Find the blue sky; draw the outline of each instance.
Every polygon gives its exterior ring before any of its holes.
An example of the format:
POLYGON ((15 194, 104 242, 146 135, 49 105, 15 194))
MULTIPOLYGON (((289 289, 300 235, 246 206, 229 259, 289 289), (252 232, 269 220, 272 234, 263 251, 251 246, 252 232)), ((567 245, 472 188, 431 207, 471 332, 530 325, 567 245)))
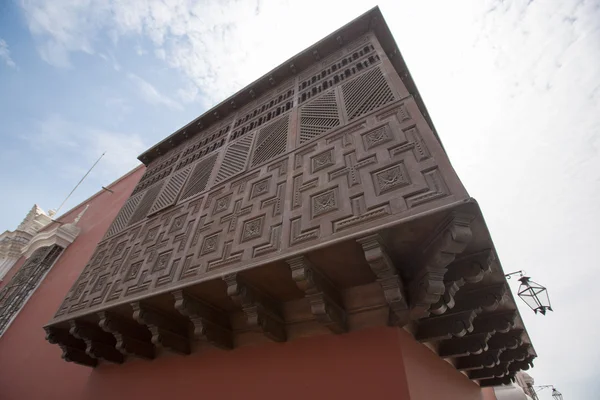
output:
MULTIPOLYGON (((567 398, 595 399, 600 389, 600 350, 595 341, 600 331, 592 295, 596 290, 600 228, 600 7, 599 1, 383 1, 378 2, 426 103, 455 168, 472 196, 480 202, 506 271, 524 269, 536 280, 548 286, 556 312, 538 318, 525 309, 521 310, 539 356, 531 373, 539 384, 555 384, 567 398)), ((14 229, 35 202, 45 209, 56 208, 102 152, 108 152, 62 211, 69 209, 137 165, 136 155, 240 88, 376 4, 369 1, 210 1, 6 0, 0 3, 0 122, 0 230, 14 229)), ((547 390, 539 398, 551 398, 547 390)))

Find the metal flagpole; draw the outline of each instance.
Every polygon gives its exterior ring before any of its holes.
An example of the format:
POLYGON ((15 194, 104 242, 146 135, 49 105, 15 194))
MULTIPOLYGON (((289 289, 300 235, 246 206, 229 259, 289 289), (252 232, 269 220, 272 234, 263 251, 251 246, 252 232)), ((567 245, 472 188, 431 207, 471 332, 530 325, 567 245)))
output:
POLYGON ((106 153, 105 151, 96 161, 82 178, 73 189, 61 204, 56 211, 55 215, 59 215, 58 213, 63 206, 73 193, 89 174, 92 170, 106 153))

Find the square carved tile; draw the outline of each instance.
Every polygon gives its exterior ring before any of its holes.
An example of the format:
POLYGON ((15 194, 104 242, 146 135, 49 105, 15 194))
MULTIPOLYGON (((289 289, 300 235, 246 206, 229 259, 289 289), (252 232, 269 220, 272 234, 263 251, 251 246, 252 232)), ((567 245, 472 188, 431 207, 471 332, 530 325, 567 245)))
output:
POLYGON ((393 139, 392 133, 388 125, 384 125, 377 128, 371 131, 367 132, 362 135, 363 144, 365 149, 368 150, 372 148, 388 142, 393 139))
POLYGON ((311 197, 311 202, 312 218, 325 214, 329 212, 337 210, 339 207, 339 201, 338 188, 336 187, 312 196, 311 197))
POLYGON ((243 242, 257 238, 262 236, 262 232, 264 223, 264 215, 247 221, 246 220, 243 224, 240 242, 243 242))
POLYGON ((316 155, 311 158, 311 169, 312 173, 314 173, 335 164, 333 149, 330 149, 316 155))
POLYGON ((211 235, 204 238, 201 248, 200 255, 203 255, 214 252, 216 251, 219 243, 219 233, 218 233, 211 235))
POLYGON ((254 183, 252 186, 250 195, 250 199, 260 196, 269 192, 271 177, 267 178, 254 183))
POLYGON ((372 173, 374 187, 377 195, 379 195, 389 191, 398 189, 406 186, 410 184, 410 181, 408 176, 408 172, 404 164, 402 162, 372 173))

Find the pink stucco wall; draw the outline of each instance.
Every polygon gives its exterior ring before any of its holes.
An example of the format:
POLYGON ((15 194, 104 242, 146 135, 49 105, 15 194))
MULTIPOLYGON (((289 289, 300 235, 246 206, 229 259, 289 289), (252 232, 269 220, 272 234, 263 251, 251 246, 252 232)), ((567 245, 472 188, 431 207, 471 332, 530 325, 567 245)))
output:
POLYGON ((410 396, 411 400, 451 399, 470 400, 482 400, 482 389, 453 367, 453 366, 439 358, 433 351, 415 341, 409 333, 403 330, 398 330, 398 338, 403 356, 410 396))

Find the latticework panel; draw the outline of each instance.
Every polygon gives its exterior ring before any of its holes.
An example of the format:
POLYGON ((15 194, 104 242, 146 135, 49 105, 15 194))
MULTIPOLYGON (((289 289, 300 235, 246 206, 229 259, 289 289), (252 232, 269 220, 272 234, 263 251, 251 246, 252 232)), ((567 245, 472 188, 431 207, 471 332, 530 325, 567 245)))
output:
POLYGON ((218 154, 213 154, 197 163, 189 179, 187 184, 182 193, 181 198, 184 199, 204 191, 206 187, 214 166, 218 154))
POLYGON ((343 97, 348 117, 348 120, 352 120, 373 110, 391 102, 395 99, 394 95, 379 67, 374 69, 343 85, 342 86, 343 97))
POLYGON ((150 210, 149 214, 153 214, 161 210, 174 204, 178 195, 186 180, 191 170, 191 166, 190 166, 176 173, 167 181, 150 210))
POLYGON ((56 260, 63 250, 60 246, 55 245, 53 246, 43 247, 35 251, 31 256, 8 283, 0 292, 0 337, 4 332, 8 325, 25 304, 31 294, 39 284, 46 273, 56 260))
POLYGON ((109 237, 119 232, 127 226, 129 219, 137 207, 145 193, 138 193, 127 200, 125 204, 120 211, 108 230, 105 237, 109 237))
POLYGON ((216 178, 215 183, 221 182, 238 173, 243 171, 245 169, 254 134, 254 132, 236 141, 230 145, 228 147, 216 178))
POLYGON ((285 116, 269 125, 261 130, 258 135, 252 160, 251 165, 253 167, 273 158, 285 152, 287 144, 287 137, 289 125, 289 117, 285 116))
POLYGON ((153 204, 163 185, 164 181, 163 181, 154 185, 147 190, 143 196, 136 209, 129 220, 128 225, 133 224, 145 218, 150 208, 153 204))
POLYGON ((300 144, 307 142, 335 127, 340 125, 339 113, 334 90, 329 92, 305 105, 300 110, 300 144))

